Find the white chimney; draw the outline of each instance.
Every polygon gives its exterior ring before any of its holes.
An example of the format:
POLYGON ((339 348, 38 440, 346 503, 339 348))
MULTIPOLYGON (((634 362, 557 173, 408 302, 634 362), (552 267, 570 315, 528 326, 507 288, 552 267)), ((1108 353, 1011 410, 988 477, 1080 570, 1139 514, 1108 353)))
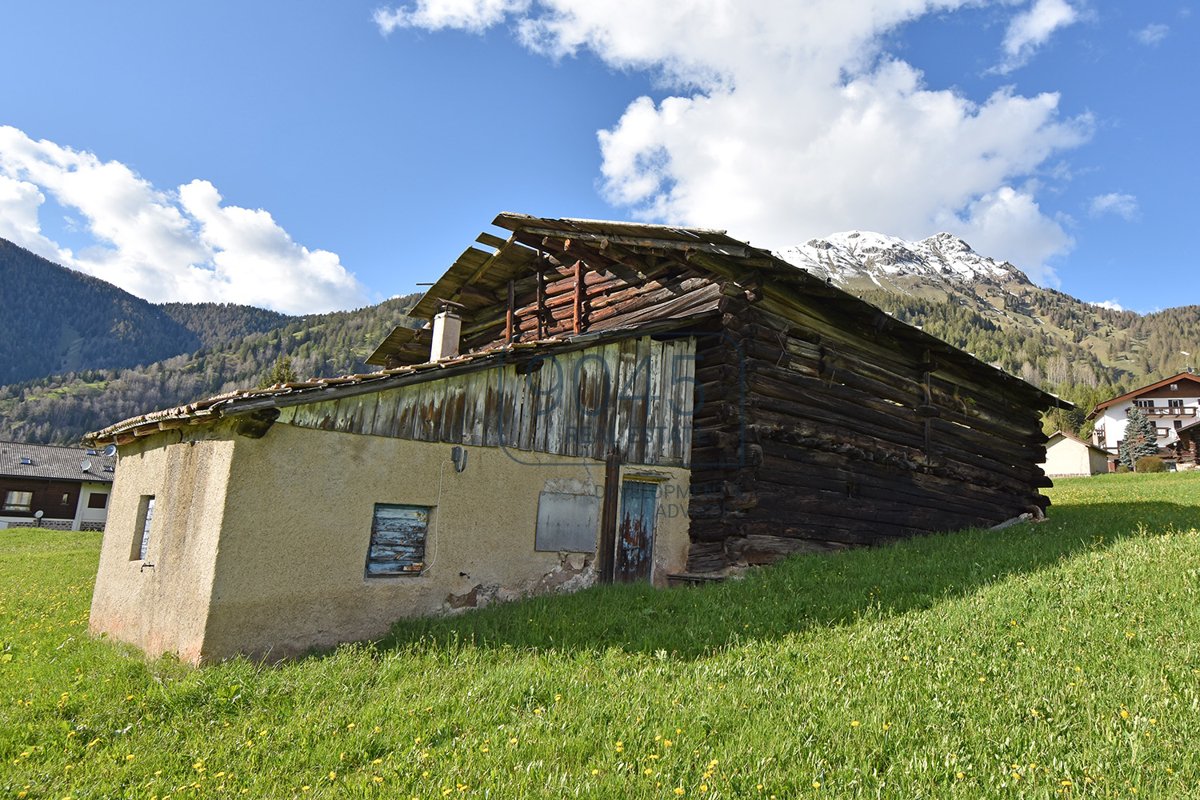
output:
POLYGON ((458 355, 461 329, 461 318, 454 308, 445 306, 435 315, 433 323, 430 361, 434 362, 453 357, 458 355))

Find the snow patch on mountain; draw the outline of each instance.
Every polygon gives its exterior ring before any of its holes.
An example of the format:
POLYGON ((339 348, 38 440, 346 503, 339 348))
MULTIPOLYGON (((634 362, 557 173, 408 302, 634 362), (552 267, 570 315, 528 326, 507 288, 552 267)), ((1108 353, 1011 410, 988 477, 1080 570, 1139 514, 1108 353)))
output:
POLYGON ((1020 282, 1029 283, 1028 278, 1013 265, 978 254, 963 240, 951 234, 942 232, 916 242, 869 231, 849 231, 811 240, 803 245, 784 249, 777 254, 785 260, 842 286, 855 278, 865 277, 882 287, 881 279, 892 283, 894 279, 908 276, 928 279, 935 282, 963 284, 1020 282))

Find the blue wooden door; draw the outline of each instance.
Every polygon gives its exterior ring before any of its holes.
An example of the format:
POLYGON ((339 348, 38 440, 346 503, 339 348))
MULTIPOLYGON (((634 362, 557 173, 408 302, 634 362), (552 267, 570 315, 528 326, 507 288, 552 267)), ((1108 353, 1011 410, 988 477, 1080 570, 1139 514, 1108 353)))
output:
POLYGON ((617 533, 614 579, 618 582, 631 582, 650 579, 652 570, 654 533, 656 514, 656 484, 643 481, 622 481, 621 509, 617 533))

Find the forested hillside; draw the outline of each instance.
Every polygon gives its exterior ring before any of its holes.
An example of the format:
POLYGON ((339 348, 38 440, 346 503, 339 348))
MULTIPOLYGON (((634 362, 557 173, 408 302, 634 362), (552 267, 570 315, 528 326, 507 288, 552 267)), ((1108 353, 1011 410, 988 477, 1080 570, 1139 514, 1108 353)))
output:
POLYGON ((201 347, 201 338, 160 308, 102 281, 55 264, 0 238, 0 371, 0 385, 83 368, 122 368, 150 362, 201 347))
POLYGON ((255 333, 262 333, 279 327, 296 318, 277 312, 250 306, 226 303, 164 303, 157 306, 169 316, 198 336, 202 347, 211 347, 240 340, 255 333))
POLYGON ((237 342, 220 344, 155 362, 143 367, 111 370, 88 369, 0 387, 0 439, 64 443, 77 441, 84 433, 128 417, 231 390, 259 385, 280 357, 291 357, 294 371, 300 378, 368 371, 365 360, 382 339, 398 324, 414 324, 404 313, 413 306, 420 295, 410 295, 362 309, 301 318, 285 318, 286 324, 265 332, 251 334, 237 342))

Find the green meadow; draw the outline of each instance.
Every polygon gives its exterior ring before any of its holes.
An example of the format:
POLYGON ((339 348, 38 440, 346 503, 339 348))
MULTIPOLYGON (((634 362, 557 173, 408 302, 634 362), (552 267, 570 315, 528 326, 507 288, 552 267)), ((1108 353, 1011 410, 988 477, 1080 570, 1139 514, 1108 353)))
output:
POLYGON ((598 587, 573 596, 541 598, 454 617, 401 622, 385 641, 353 645, 273 667, 237 660, 197 671, 165 658, 148 663, 131 650, 87 635, 88 608, 99 546, 98 534, 0 531, 0 798, 345 797, 489 798, 1128 797, 1200 797, 1200 474, 1111 475, 1059 482, 1047 522, 919 539, 884 548, 798 558, 722 585, 657 591, 644 587, 598 587))

